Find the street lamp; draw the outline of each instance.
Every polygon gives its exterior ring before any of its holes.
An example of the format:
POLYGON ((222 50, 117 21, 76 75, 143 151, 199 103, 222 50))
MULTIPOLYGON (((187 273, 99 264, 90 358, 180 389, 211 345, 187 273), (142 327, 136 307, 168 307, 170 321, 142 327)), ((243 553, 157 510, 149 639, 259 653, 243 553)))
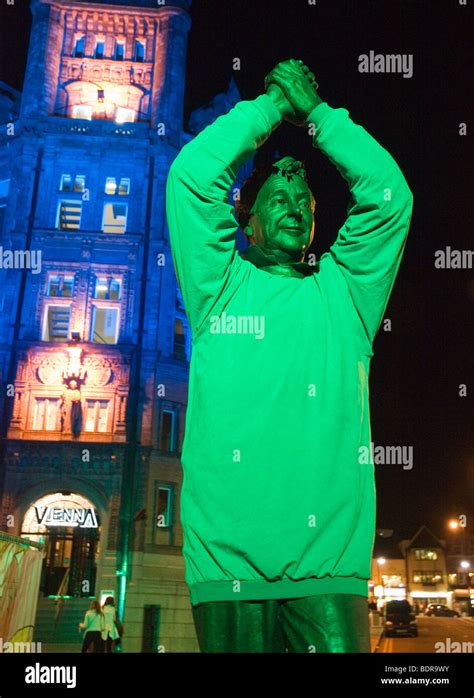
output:
MULTIPOLYGON (((448 522, 448 526, 453 533, 461 534, 460 554, 464 556, 467 552, 466 547, 466 519, 465 515, 461 515, 458 519, 450 519, 448 522)), ((471 615, 473 611, 473 598, 470 575, 468 571, 470 567, 470 563, 466 560, 462 560, 459 564, 459 566, 466 574, 467 587, 469 599, 468 600, 468 614, 471 615)))
POLYGON ((382 557, 379 557, 377 560, 377 567, 378 571, 379 583, 383 588, 383 582, 380 571, 380 566, 385 564, 386 563, 386 559, 382 557))
POLYGON ((384 601, 385 593, 383 582, 380 570, 380 566, 386 564, 386 558, 380 557, 376 559, 377 564, 378 576, 378 580, 379 584, 374 590, 375 595, 378 597, 378 605, 380 609, 383 605, 384 601))

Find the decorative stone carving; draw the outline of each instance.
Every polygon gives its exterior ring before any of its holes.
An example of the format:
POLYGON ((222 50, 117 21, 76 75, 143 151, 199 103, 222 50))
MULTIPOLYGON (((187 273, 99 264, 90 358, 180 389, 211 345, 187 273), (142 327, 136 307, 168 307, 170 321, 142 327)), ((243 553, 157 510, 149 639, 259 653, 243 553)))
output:
POLYGON ((62 372, 64 370, 65 360, 66 359, 54 356, 36 355, 32 355, 32 365, 39 364, 36 370, 36 375, 39 382, 46 385, 56 385, 61 382, 62 372))
POLYGON ((87 370, 88 379, 88 383, 95 386, 104 386, 113 381, 114 375, 111 366, 111 361, 106 358, 102 358, 86 357, 84 360, 84 366, 87 370))

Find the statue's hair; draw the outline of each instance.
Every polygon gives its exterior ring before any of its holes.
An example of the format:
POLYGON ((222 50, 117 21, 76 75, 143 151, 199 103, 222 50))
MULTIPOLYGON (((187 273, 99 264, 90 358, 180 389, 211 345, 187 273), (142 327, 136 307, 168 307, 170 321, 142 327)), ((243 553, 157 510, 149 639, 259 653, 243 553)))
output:
MULTIPOLYGON (((275 162, 265 162, 255 167, 251 175, 245 181, 240 191, 240 199, 236 201, 235 207, 238 223, 243 231, 249 223, 252 208, 256 200, 258 194, 265 181, 272 175, 277 175, 291 177, 286 174, 286 170, 279 166, 282 160, 275 162)), ((304 165, 298 161, 293 161, 297 167, 298 173, 304 180, 307 184, 306 171, 304 165)), ((295 174, 294 165, 293 166, 293 175, 295 174)))

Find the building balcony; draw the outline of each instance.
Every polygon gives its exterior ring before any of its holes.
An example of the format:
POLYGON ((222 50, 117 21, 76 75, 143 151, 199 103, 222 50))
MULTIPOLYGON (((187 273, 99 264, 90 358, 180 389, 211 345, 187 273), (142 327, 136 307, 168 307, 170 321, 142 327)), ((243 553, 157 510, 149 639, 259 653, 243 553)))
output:
POLYGON ((23 119, 20 125, 24 132, 38 132, 45 133, 96 137, 100 138, 109 137, 123 137, 129 139, 147 139, 155 133, 151 128, 149 121, 139 121, 120 124, 110 119, 95 119, 91 120, 74 118, 58 115, 50 115, 44 119, 23 119))
POLYGON ((68 343, 42 344, 25 346, 19 351, 16 378, 13 410, 8 431, 8 439, 50 441, 99 442, 124 442, 126 438, 126 415, 129 392, 131 355, 116 347, 106 346, 80 342, 75 344, 68 343))
POLYGON ((143 239, 143 232, 131 231, 127 231, 123 233, 106 233, 99 229, 65 229, 37 227, 34 229, 32 239, 36 242, 60 241, 62 243, 67 243, 68 246, 76 244, 81 247, 86 241, 91 243, 91 252, 94 248, 94 245, 98 245, 102 251, 104 243, 114 245, 114 249, 123 249, 133 247, 140 245, 143 239))

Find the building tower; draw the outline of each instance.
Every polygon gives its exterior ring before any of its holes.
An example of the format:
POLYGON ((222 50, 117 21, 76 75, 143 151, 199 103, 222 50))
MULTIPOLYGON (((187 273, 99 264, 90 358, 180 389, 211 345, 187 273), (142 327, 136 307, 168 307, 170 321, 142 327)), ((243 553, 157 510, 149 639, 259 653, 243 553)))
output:
MULTIPOLYGON (((179 522, 180 456, 183 434, 191 338, 174 273, 165 222, 164 197, 167 172, 180 147, 193 136, 183 133, 183 105, 187 36, 191 24, 188 12, 191 0, 101 0, 31 0, 33 23, 20 111, 0 105, 2 139, 0 197, 2 259, 0 331, 2 500, 2 530, 43 543, 45 553, 35 640, 50 643, 78 642, 77 626, 92 597, 114 596, 127 628, 124 651, 157 651, 158 643, 168 651, 191 651, 197 648, 181 556, 182 534, 179 522), (56 596, 64 595, 71 637, 47 635, 56 596)), ((17 94, 7 90, 2 95, 18 104, 17 94)))

